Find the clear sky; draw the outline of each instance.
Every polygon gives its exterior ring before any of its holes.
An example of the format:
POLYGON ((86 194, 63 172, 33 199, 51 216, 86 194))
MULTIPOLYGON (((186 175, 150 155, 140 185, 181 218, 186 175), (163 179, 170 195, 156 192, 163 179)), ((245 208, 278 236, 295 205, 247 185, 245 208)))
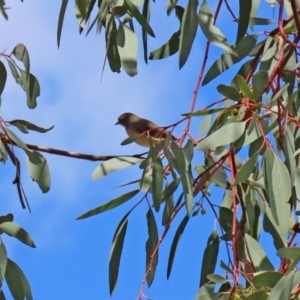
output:
MULTIPOLYGON (((9 22, 0 17, 1 32, 1 52, 10 53, 16 44, 23 43, 27 46, 31 60, 31 72, 40 80, 41 92, 36 110, 29 110, 26 105, 25 93, 14 81, 8 70, 8 81, 2 96, 1 117, 6 120, 24 119, 43 127, 55 126, 52 131, 42 134, 32 132, 26 135, 12 128, 24 142, 72 151, 100 155, 134 154, 145 152, 144 148, 134 144, 123 146, 119 145, 126 137, 124 127, 114 125, 121 113, 129 111, 150 119, 161 125, 168 125, 180 120, 182 113, 188 112, 201 63, 206 40, 199 30, 189 60, 182 70, 178 71, 178 55, 173 56, 163 61, 149 61, 147 66, 143 60, 141 42, 139 52, 138 75, 131 79, 123 70, 121 74, 112 73, 107 64, 101 82, 101 75, 105 54, 104 32, 97 36, 93 30, 88 37, 79 34, 71 0, 68 6, 59 50, 56 43, 56 30, 60 1, 31 1, 10 3, 9 22)), ((34 298, 46 300, 61 299, 110 299, 108 284, 108 262, 113 234, 119 222, 138 199, 134 199, 116 209, 89 219, 75 221, 77 216, 128 191, 134 190, 136 186, 114 189, 115 187, 141 177, 141 171, 136 167, 125 169, 93 183, 91 176, 98 163, 44 154, 49 164, 52 178, 52 185, 48 194, 42 194, 37 185, 29 178, 24 161, 24 154, 16 149, 22 164, 22 182, 33 213, 21 209, 15 186, 11 183, 15 172, 11 162, 2 167, 1 178, 1 215, 13 212, 16 222, 29 232, 38 248, 32 249, 9 237, 2 235, 9 257, 21 267, 30 282, 34 298)), ((153 299, 193 299, 198 289, 202 256, 208 236, 214 230, 215 222, 210 212, 191 219, 180 242, 170 279, 166 281, 166 270, 170 246, 179 223, 184 216, 184 210, 176 220, 161 247, 156 277, 151 288, 146 290, 146 295, 153 299)), ((147 239, 147 228, 145 216, 148 208, 145 202, 130 215, 117 286, 112 299, 131 300, 137 297, 145 270, 145 243, 147 239)), ((153 14, 151 25, 156 35, 156 39, 149 37, 149 49, 153 50, 164 43, 178 28, 179 24, 173 13, 169 18, 172 22, 167 22, 166 2, 152 4, 153 14), (162 17, 163 23, 154 22, 162 17)), ((219 79, 201 89, 196 107, 200 109, 221 97, 216 91, 217 84, 223 81, 229 84, 231 77, 226 73, 219 79)), ((225 34, 235 31, 229 43, 235 40, 236 26, 227 13, 222 15, 219 25, 225 34)), ((200 119, 194 118, 191 132, 199 139, 200 119)), ((208 67, 222 51, 213 46, 208 67)), ((174 132, 179 137, 183 129, 183 125, 176 128, 174 132)), ((216 188, 213 195, 222 199, 222 195, 216 188)), ((196 163, 201 164, 200 155, 196 153, 196 163)), ((157 214, 157 224, 161 224, 161 214, 157 214)), ((273 13, 270 8, 266 8, 271 18, 273 13)), ((209 4, 214 10, 216 0, 209 4)), ((163 233, 163 227, 159 225, 159 234, 163 233)), ((140 39, 140 28, 136 25, 137 32, 140 39)), ((7 291, 6 299, 12 299, 7 291)))

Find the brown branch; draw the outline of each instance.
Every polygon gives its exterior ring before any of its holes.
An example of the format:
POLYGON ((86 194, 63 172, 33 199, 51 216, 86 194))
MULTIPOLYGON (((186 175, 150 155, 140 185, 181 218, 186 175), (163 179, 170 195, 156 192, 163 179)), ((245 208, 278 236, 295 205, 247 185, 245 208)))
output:
MULTIPOLYGON (((41 146, 29 144, 26 144, 27 148, 33 150, 37 151, 44 152, 51 154, 69 157, 79 159, 94 161, 104 161, 122 156, 123 157, 130 157, 145 158, 142 156, 146 153, 144 153, 133 155, 112 155, 102 156, 87 154, 75 152, 68 151, 57 149, 41 146)), ((9 143, 13 145, 18 147, 18 145, 17 145, 6 136, 2 134, 1 138, 4 143, 9 143)))

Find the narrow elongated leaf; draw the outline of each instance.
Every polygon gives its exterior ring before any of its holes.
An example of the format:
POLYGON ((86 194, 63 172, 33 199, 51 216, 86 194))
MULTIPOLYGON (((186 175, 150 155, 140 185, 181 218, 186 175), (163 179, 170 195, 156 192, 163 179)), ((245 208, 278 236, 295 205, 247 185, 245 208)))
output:
POLYGON ((250 36, 246 36, 237 44, 235 44, 231 46, 233 50, 235 50, 238 55, 239 56, 235 56, 227 52, 226 52, 219 57, 213 64, 208 71, 205 76, 202 83, 203 87, 205 85, 222 73, 241 60, 248 55, 253 48, 256 43, 258 35, 248 35, 250 36))
POLYGON ((207 2, 207 1, 204 0, 201 5, 198 14, 198 21, 201 29, 207 39, 217 46, 227 51, 233 55, 237 55, 236 51, 230 47, 226 38, 221 31, 221 30, 214 25, 214 18, 210 8, 207 2))
POLYGON ((7 263, 7 252, 4 244, 1 240, 0 247, 0 289, 2 289, 2 286, 5 274, 7 263))
POLYGON ((146 244, 146 273, 149 269, 150 270, 147 275, 147 281, 148 287, 150 287, 154 279, 157 263, 158 265, 158 252, 156 253, 154 257, 153 258, 155 248, 158 246, 158 234, 156 222, 151 208, 148 209, 147 216, 148 238, 146 244))
MULTIPOLYGON (((120 73, 121 63, 120 56, 118 51, 118 47, 116 42, 117 32, 115 20, 111 14, 109 14, 106 18, 106 48, 106 53, 110 68, 114 72, 120 73)), ((98 23, 102 25, 102 21, 98 23)))
POLYGON ((57 45, 59 49, 60 44, 61 34, 63 25, 64 17, 66 9, 68 2, 68 0, 62 0, 62 2, 60 10, 58 22, 57 29, 57 45))
POLYGON ((196 12, 198 4, 198 0, 188 0, 188 2, 184 12, 180 31, 179 52, 179 69, 181 69, 184 65, 189 55, 197 30, 198 23, 197 12, 196 12))
POLYGON ((268 72, 267 72, 264 70, 262 70, 254 75, 253 78, 252 82, 253 88, 253 93, 256 99, 257 99, 261 96, 267 85, 268 81, 268 72))
POLYGON ((5 67, 2 61, 0 61, 0 97, 4 89, 7 77, 7 72, 5 67))
POLYGON ((199 286, 202 286, 208 282, 209 280, 206 275, 212 274, 214 273, 216 264, 217 262, 217 258, 219 251, 219 239, 218 235, 216 231, 213 231, 209 238, 208 237, 207 245, 204 251, 202 262, 201 271, 200 282, 199 286))
POLYGON ((210 274, 206 276, 208 277, 207 278, 211 281, 215 283, 219 283, 223 284, 224 283, 229 282, 229 280, 217 274, 210 274))
MULTIPOLYGON (((272 213, 270 207, 266 207, 265 209, 265 213, 263 222, 263 226, 265 231, 270 233, 273 238, 273 243, 277 250, 279 249, 287 246, 286 229, 281 226, 278 226, 275 221, 272 213)), ((287 210, 283 212, 285 218, 289 214, 289 210, 287 210)))
POLYGON ((163 214, 162 220, 162 224, 163 226, 167 225, 170 221, 174 211, 174 198, 172 194, 165 199, 165 204, 163 214))
POLYGON ((286 203, 288 202, 291 195, 291 179, 287 169, 283 162, 269 149, 267 149, 264 154, 263 161, 263 168, 264 180, 269 203, 275 221, 277 225, 282 225, 283 220, 282 215, 282 211, 284 211, 286 203))
POLYGON ((159 156, 157 156, 154 161, 152 177, 153 177, 152 183, 152 187, 153 201, 154 207, 157 212, 159 211, 162 196, 163 182, 163 167, 162 162, 159 156))
POLYGON ((248 98, 252 100, 255 100, 255 98, 248 85, 244 78, 240 75, 237 75, 235 79, 236 82, 240 91, 242 92, 243 96, 248 98))
POLYGON ((221 84, 217 86, 217 88, 218 92, 229 99, 239 101, 241 101, 241 97, 238 90, 235 87, 231 86, 227 86, 223 84, 221 84))
POLYGON ((217 109, 213 109, 207 110, 199 111, 191 113, 187 113, 181 115, 183 116, 201 116, 208 115, 218 112, 224 111, 226 109, 224 108, 215 108, 217 109))
MULTIPOLYGON (((144 55, 144 60, 147 65, 148 59, 148 45, 147 43, 148 39, 147 32, 142 28, 143 45, 144 55)), ((151 7, 150 3, 151 4, 150 0, 145 0, 144 3, 142 13, 143 16, 147 22, 148 24, 150 20, 150 13, 151 7)))
POLYGON ((33 299, 28 281, 25 276, 24 274, 17 264, 8 258, 7 261, 6 273, 5 274, 5 279, 12 295, 16 300, 22 300, 26 297, 26 300, 31 300, 33 299))
POLYGON ((37 105, 36 99, 39 95, 40 97, 40 87, 38 79, 32 74, 30 72, 27 77, 24 76, 26 76, 25 72, 21 70, 22 77, 23 81, 23 85, 26 92, 27 100, 27 106, 31 109, 35 108, 37 105))
POLYGON ((110 256, 109 265, 109 286, 110 294, 111 296, 116 286, 117 280, 118 279, 119 267, 122 253, 124 241, 127 229, 129 212, 122 219, 116 229, 112 243, 110 256))
POLYGON ((126 73, 130 76, 135 76, 137 73, 137 60, 138 42, 136 34, 128 27, 120 22, 119 27, 117 34, 116 40, 117 42, 118 50, 121 60, 121 64, 126 73))
POLYGON ((16 45, 12 52, 16 58, 17 59, 23 62, 24 67, 26 72, 26 75, 28 75, 30 70, 30 63, 29 54, 25 45, 20 43, 21 44, 16 45))
POLYGON ((184 153, 174 141, 171 142, 171 146, 172 152, 173 152, 176 159, 176 163, 178 171, 180 175, 180 179, 182 183, 185 200, 186 206, 187 211, 189 216, 191 216, 193 207, 193 190, 191 180, 192 178, 190 168, 190 163, 184 153))
POLYGON ((266 287, 273 288, 284 275, 284 274, 277 272, 268 271, 266 272, 259 272, 259 274, 255 275, 251 281, 256 287, 266 287))
POLYGON ((256 166, 258 155, 260 153, 256 153, 250 157, 243 165, 239 170, 235 178, 235 180, 234 184, 236 185, 240 183, 246 183, 250 175, 253 171, 255 164, 256 166))
MULTIPOLYGON (((249 252, 250 257, 252 262, 253 262, 254 266, 262 270, 270 271, 274 271, 275 269, 268 257, 266 253, 263 250, 259 242, 249 235, 245 233, 245 238, 249 252)), ((248 255, 247 251, 244 252, 248 255)))
POLYGON ((124 4, 128 10, 131 15, 136 19, 141 26, 147 33, 153 37, 155 37, 154 33, 152 29, 147 21, 139 11, 137 7, 129 0, 124 0, 124 4))
POLYGON ((7 152, 3 143, 1 139, 0 140, 0 160, 4 165, 7 159, 7 152))
POLYGON ((300 273, 299 270, 293 270, 287 274, 282 277, 277 283, 271 291, 270 296, 269 294, 269 299, 275 300, 290 299, 290 295, 293 289, 298 285, 299 281, 299 277, 300 273), (295 276, 298 280, 297 284, 293 282, 295 276))
POLYGON ((3 127, 4 130, 8 137, 17 145, 24 150, 28 150, 28 149, 25 143, 10 130, 6 127, 6 128, 3 127))
POLYGON ((178 52, 179 48, 180 35, 180 31, 175 31, 177 32, 174 32, 170 39, 163 45, 157 49, 151 52, 149 58, 150 60, 154 60, 161 59, 168 57, 178 52))
POLYGON ((234 122, 236 123, 231 123, 223 126, 218 129, 201 141, 196 147, 197 150, 203 150, 214 149, 220 146, 227 145, 235 141, 240 137, 241 137, 245 130, 245 127, 246 123, 244 122, 234 122))
POLYGON ((296 174, 296 161, 294 156, 295 148, 295 143, 293 134, 288 126, 286 127, 286 131, 284 135, 284 151, 286 159, 286 165, 290 174, 292 184, 294 182, 296 174))
POLYGON ((119 156, 121 157, 116 157, 108 160, 98 166, 97 166, 92 175, 93 180, 96 180, 108 175, 117 170, 118 170, 132 166, 138 163, 140 163, 145 160, 141 158, 132 157, 128 157, 124 156, 125 157, 119 156))
POLYGON ((16 120, 8 121, 8 123, 15 126, 20 129, 18 126, 22 126, 21 128, 25 128, 25 132, 21 130, 22 132, 27 133, 28 133, 28 130, 36 131, 42 133, 48 132, 54 128, 54 125, 48 128, 44 128, 36 125, 30 122, 24 120, 18 119, 14 119, 16 120))
POLYGON ((112 200, 98 207, 87 212, 76 218, 76 220, 87 218, 101 213, 114 208, 126 202, 132 198, 137 194, 138 194, 139 190, 134 190, 112 200))
POLYGON ((167 278, 168 280, 171 273, 172 268, 176 252, 177 247, 180 239, 186 226, 189 219, 189 215, 185 216, 178 227, 174 236, 170 250, 168 262, 167 273, 167 278))
POLYGON ((162 201, 167 198, 169 197, 175 192, 179 185, 180 181, 179 177, 178 179, 177 177, 176 179, 166 186, 165 190, 163 192, 161 197, 161 201, 162 201))
POLYGON ((123 146, 134 142, 142 136, 140 135, 132 135, 134 136, 130 136, 123 141, 122 141, 120 145, 121 145, 123 146))
POLYGON ((245 35, 249 24, 251 11, 252 5, 252 1, 247 1, 239 0, 239 16, 238 29, 237 34, 236 43, 240 42, 241 40, 245 35))
POLYGON ((39 186, 43 193, 45 193, 49 191, 51 184, 51 177, 50 172, 47 161, 40 153, 32 150, 27 150, 26 153, 26 162, 29 173, 31 177, 39 186))
POLYGON ((0 230, 5 233, 16 238, 23 243, 33 248, 35 248, 35 245, 29 234, 21 227, 16 223, 12 222, 4 222, 0 224, 0 230))

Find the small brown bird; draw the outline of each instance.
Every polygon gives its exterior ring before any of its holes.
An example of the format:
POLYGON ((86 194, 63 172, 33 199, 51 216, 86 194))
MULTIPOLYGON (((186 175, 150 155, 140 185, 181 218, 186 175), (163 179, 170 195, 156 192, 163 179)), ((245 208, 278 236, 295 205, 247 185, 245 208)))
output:
MULTIPOLYGON (((115 125, 119 124, 125 127, 128 136, 141 135, 135 142, 141 146, 150 147, 149 140, 149 136, 151 136, 154 144, 158 144, 162 142, 163 139, 167 137, 168 132, 149 120, 141 118, 136 115, 132 113, 124 113, 118 117, 118 121, 115 125)), ((176 139, 172 134, 172 139, 176 141, 176 139)))

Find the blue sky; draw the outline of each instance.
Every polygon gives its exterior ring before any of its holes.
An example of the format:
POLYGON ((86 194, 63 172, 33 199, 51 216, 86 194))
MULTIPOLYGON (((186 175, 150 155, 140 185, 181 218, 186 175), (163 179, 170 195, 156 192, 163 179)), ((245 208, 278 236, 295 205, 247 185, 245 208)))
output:
MULTIPOLYGON (((14 130, 24 142, 72 151, 99 155, 143 153, 146 149, 134 144, 123 146, 119 144, 127 137, 123 127, 114 125, 120 113, 130 111, 149 119, 163 126, 179 121, 182 113, 188 112, 201 63, 206 40, 199 30, 189 60, 182 70, 178 71, 178 55, 163 61, 150 61, 146 66, 143 60, 140 39, 139 46, 138 76, 131 78, 124 73, 114 75, 106 65, 101 83, 101 75, 105 54, 104 34, 98 35, 93 31, 86 37, 78 34, 77 25, 71 1, 67 9, 60 48, 56 44, 56 30, 60 1, 44 3, 33 0, 13 3, 9 12, 9 22, 0 17, 2 32, 1 44, 2 50, 9 54, 16 44, 23 43, 27 46, 31 60, 31 72, 40 80, 41 92, 36 110, 29 110, 26 105, 25 94, 10 75, 2 97, 1 115, 5 120, 24 119, 44 127, 56 126, 46 134, 32 133, 26 135, 14 130)), ((34 299, 110 299, 108 284, 108 262, 112 238, 119 221, 138 200, 138 197, 116 209, 89 219, 75 221, 77 216, 137 187, 133 186, 119 189, 113 187, 141 177, 140 170, 134 167, 120 171, 96 182, 92 181, 91 176, 98 163, 44 154, 49 164, 52 178, 52 185, 48 194, 42 194, 37 186, 28 176, 22 151, 16 151, 23 165, 22 172, 23 185, 33 213, 21 209, 15 187, 11 183, 14 177, 14 169, 11 163, 4 165, 0 176, 2 192, 2 215, 13 212, 16 222, 29 232, 38 248, 32 249, 7 236, 3 236, 9 257, 21 267, 30 282, 34 299)), ((170 280, 166 281, 166 270, 170 246, 175 232, 185 212, 179 215, 161 247, 156 277, 151 288, 146 290, 146 295, 153 299, 192 299, 196 294, 198 288, 202 255, 209 235, 215 227, 214 219, 206 206, 208 214, 191 219, 179 244, 170 280)), ((145 218, 148 208, 145 202, 133 212, 130 217, 121 264, 118 284, 112 299, 130 300, 137 297, 145 270, 145 243, 147 239, 147 228, 145 218)), ((178 27, 178 21, 174 15, 166 19, 166 3, 152 3, 153 15, 151 25, 158 38, 150 38, 149 50, 154 50, 166 41, 178 27), (163 18, 164 26, 157 22, 158 18, 163 18)), ((202 88, 198 96, 196 108, 199 109, 220 98, 215 88, 219 82, 229 83, 232 76, 225 73, 221 78, 202 88)), ((227 26, 229 15, 225 13, 218 24, 225 34, 235 31, 229 43, 234 42, 236 25, 227 26)), ((200 119, 194 118, 191 129, 195 137, 199 138, 200 119)), ((222 51, 213 46, 208 67, 222 51)), ((215 188, 213 196, 221 202, 222 194, 215 188)), ((185 126, 175 128, 174 134, 179 136, 185 126)), ((271 9, 267 8, 271 19, 273 14, 271 9)), ((163 227, 159 226, 159 234, 163 233, 163 227)), ((136 26, 139 39, 141 30, 136 26)), ((159 225, 161 217, 159 213, 157 220, 159 225)), ((210 7, 216 7, 214 0, 210 7)), ((197 154, 199 165, 201 156, 197 154)), ((7 292, 6 299, 11 299, 7 292)))

